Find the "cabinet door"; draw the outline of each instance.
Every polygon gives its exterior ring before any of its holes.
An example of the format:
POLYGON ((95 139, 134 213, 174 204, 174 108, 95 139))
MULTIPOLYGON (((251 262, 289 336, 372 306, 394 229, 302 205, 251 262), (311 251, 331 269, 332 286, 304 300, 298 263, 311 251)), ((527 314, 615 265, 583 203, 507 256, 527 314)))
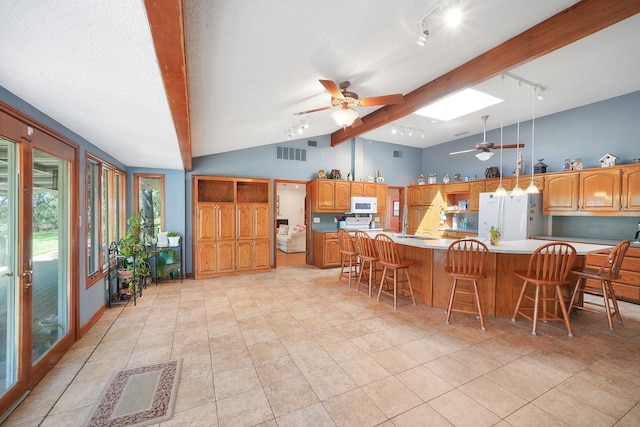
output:
POLYGON ((623 172, 622 181, 622 209, 625 211, 636 212, 640 212, 640 167, 629 167, 623 172))
POLYGON ((376 184, 377 210, 380 213, 386 213, 387 209, 388 189, 387 184, 376 184))
POLYGON ((330 239, 332 240, 325 240, 325 245, 324 249, 325 253, 324 260, 324 266, 336 266, 340 265, 341 260, 340 253, 340 245, 338 240, 330 239))
POLYGON ((249 204, 238 204, 236 209, 237 215, 237 233, 236 235, 238 239, 251 239, 253 236, 253 206, 249 204))
POLYGON ((543 195, 544 207, 543 212, 545 215, 553 211, 577 211, 578 207, 578 198, 579 176, 577 173, 566 173, 562 174, 545 176, 544 190, 543 195))
POLYGON ((253 211, 253 239, 268 239, 270 236, 269 207, 269 205, 255 205, 253 211))
POLYGON ((315 181, 315 195, 314 199, 315 203, 315 211, 333 211, 334 203, 334 195, 335 191, 334 182, 335 181, 322 179, 315 181))
POLYGON ((236 247, 237 245, 236 256, 236 270, 238 271, 249 270, 253 269, 253 241, 245 240, 247 241, 238 241, 236 247))
POLYGON ((216 255, 217 249, 215 244, 197 244, 195 257, 196 259, 195 267, 195 271, 196 279, 200 278, 199 276, 203 275, 212 274, 217 272, 217 266, 216 255))
POLYGON ((199 204, 196 209, 196 241, 204 240, 208 239, 212 240, 216 240, 216 224, 217 210, 215 205, 211 204, 203 205, 199 204))
POLYGON ((409 196, 408 205, 430 205, 435 197, 437 190, 437 186, 431 185, 420 185, 418 186, 413 186, 409 187, 409 196))
POLYGON ((254 241, 253 254, 253 266, 255 269, 268 268, 270 265, 270 245, 268 239, 263 239, 254 241))
MULTIPOLYGON (((364 196, 367 197, 377 197, 378 193, 378 189, 379 185, 374 183, 364 183, 364 196)), ((380 203, 378 200, 378 204, 380 203)))
POLYGON ((216 271, 220 273, 221 272, 231 272, 235 270, 235 248, 236 244, 235 241, 221 241, 216 244, 216 271))
POLYGON ((584 172, 580 172, 580 202, 579 207, 581 211, 598 212, 614 212, 620 210, 620 197, 621 173, 619 168, 604 168, 600 170, 584 172))
POLYGON ((350 192, 352 197, 355 196, 364 196, 364 182, 351 182, 350 185, 350 192))
POLYGON ((469 211, 478 212, 479 208, 479 194, 485 191, 485 181, 472 181, 469 186, 469 211))
POLYGON ((422 222, 424 218, 425 207, 419 206, 410 206, 408 210, 407 223, 407 234, 417 234, 422 228, 422 222))
POLYGON ((349 212, 350 208, 350 181, 335 181, 334 206, 335 211, 340 212, 349 212))
MULTIPOLYGON (((485 192, 493 192, 497 189, 500 184, 500 179, 490 179, 485 184, 485 192)), ((502 182, 503 188, 508 191, 511 191, 513 188, 514 182, 513 178, 504 178, 503 176, 502 182)))
POLYGON ((421 228, 416 233, 427 237, 439 237, 439 207, 435 206, 429 206, 424 208, 423 213, 423 218, 421 222, 421 228))
POLYGON ((228 204, 217 204, 217 239, 220 240, 235 239, 235 205, 230 203, 228 204))

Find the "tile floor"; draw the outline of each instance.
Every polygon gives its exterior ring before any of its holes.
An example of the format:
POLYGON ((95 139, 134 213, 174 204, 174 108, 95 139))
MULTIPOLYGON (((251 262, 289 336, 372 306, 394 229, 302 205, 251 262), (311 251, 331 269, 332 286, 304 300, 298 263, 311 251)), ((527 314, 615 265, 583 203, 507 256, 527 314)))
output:
POLYGON ((476 318, 454 312, 451 326, 445 326, 443 309, 402 304, 395 312, 388 301, 378 302, 336 280, 338 271, 282 264, 270 273, 150 286, 136 305, 107 310, 97 324, 79 341, 4 423, 9 426, 81 426, 114 370, 176 358, 184 359, 174 417, 160 426, 490 426, 639 426, 640 422, 640 306, 623 304, 625 323, 609 333, 604 315, 581 312, 573 317, 574 338, 568 338, 562 324, 543 324, 537 337, 530 336, 530 322, 487 318, 487 332, 481 332, 476 318))

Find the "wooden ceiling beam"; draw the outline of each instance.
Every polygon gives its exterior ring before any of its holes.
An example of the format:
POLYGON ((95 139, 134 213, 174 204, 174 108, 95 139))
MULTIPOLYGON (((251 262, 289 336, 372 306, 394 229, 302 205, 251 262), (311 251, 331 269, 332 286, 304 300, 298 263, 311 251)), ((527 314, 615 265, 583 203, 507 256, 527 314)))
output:
POLYGON ((151 32, 169 106, 173 120, 184 170, 192 171, 192 150, 189 105, 189 95, 187 74, 184 20, 184 0, 145 0, 144 3, 151 32))
POLYGON ((356 128, 341 129, 331 134, 331 146, 335 146, 350 139, 404 117, 433 102, 459 90, 476 85, 522 64, 542 56, 619 22, 640 12, 640 0, 583 0, 458 67, 405 95, 403 104, 385 106, 363 117, 362 124, 356 128))

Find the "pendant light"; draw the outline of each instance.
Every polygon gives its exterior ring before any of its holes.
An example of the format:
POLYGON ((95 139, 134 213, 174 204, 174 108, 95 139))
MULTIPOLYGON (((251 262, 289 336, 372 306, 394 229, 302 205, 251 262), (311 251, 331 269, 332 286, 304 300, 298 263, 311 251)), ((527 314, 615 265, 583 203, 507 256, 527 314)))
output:
POLYGON ((520 187, 519 184, 519 179, 520 171, 518 168, 518 162, 521 161, 521 153, 519 149, 520 141, 520 90, 521 82, 522 81, 518 80, 517 105, 517 128, 516 147, 517 145, 516 154, 516 182, 514 187, 510 195, 515 196, 519 196, 525 193, 520 187))
POLYGON ((503 168, 503 116, 504 94, 504 73, 501 77, 501 96, 502 102, 500 103, 501 107, 500 112, 500 165, 500 180, 498 188, 494 191, 494 197, 503 197, 507 195, 507 191, 505 189, 502 184, 503 168))
POLYGON ((535 106, 536 94, 537 86, 534 85, 532 89, 532 132, 531 141, 532 145, 531 156, 531 181, 529 186, 526 191, 526 193, 531 194, 536 194, 540 192, 534 182, 534 163, 535 131, 535 106))

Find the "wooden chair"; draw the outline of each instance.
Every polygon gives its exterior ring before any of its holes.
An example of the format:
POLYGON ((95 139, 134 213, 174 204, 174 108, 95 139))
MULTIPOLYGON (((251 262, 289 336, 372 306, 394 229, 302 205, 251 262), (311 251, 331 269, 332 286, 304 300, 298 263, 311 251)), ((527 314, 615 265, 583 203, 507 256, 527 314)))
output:
POLYGON ((577 257, 575 248, 568 243, 560 242, 551 242, 540 247, 531 255, 527 272, 515 272, 516 276, 524 280, 512 319, 515 323, 518 313, 533 322, 532 336, 537 334, 537 320, 548 321, 564 321, 569 337, 573 336, 567 308, 562 289, 567 287, 570 282, 569 275, 577 257), (524 299, 533 302, 533 307, 520 307, 524 299), (535 285, 535 291, 527 292, 528 283, 535 285), (559 304, 563 317, 558 316, 557 308, 559 304))
POLYGON ((355 234, 355 244, 359 255, 360 265, 360 270, 356 290, 359 291, 360 286, 363 281, 363 276, 368 286, 368 296, 371 297, 372 293, 372 286, 376 283, 377 271, 377 265, 379 258, 375 245, 375 240, 369 236, 365 231, 357 231, 355 234))
POLYGON ((348 285, 350 288, 352 278, 354 279, 358 277, 359 264, 358 257, 358 253, 351 235, 346 230, 342 228, 338 230, 338 236, 340 244, 341 264, 341 268, 338 280, 342 280, 345 276, 348 280, 348 285))
POLYGON ((379 261, 383 268, 382 276, 378 293, 377 301, 379 301, 382 292, 393 297, 393 308, 397 309, 397 299, 411 298, 414 306, 415 301, 410 279, 408 268, 414 261, 400 258, 395 242, 387 234, 381 233, 375 237, 375 245, 379 257, 379 261), (406 290, 398 288, 401 283, 407 283, 409 294, 405 294, 406 290), (393 290, 390 289, 387 283, 390 279, 393 283, 393 290), (387 284, 386 290, 384 284, 387 284))
POLYGON ((448 325, 453 311, 471 314, 475 314, 479 317, 482 331, 486 330, 480 300, 477 281, 487 277, 485 272, 489 258, 489 252, 487 246, 483 243, 475 239, 459 239, 450 244, 446 253, 445 266, 445 272, 453 278, 450 290, 450 295, 447 310, 446 324, 448 325), (472 283, 470 286, 458 285, 458 280, 472 283), (455 301, 458 295, 462 296, 462 301, 455 301))
POLYGON ((588 266, 581 269, 575 269, 571 272, 579 277, 573 292, 569 308, 569 312, 578 309, 599 312, 603 309, 607 315, 610 330, 614 331, 613 322, 613 315, 617 318, 617 323, 622 324, 622 319, 619 310, 614 289, 611 282, 620 277, 620 269, 625 255, 630 245, 630 241, 627 240, 619 242, 609 254, 602 265, 598 268, 588 266), (585 293, 597 295, 603 297, 603 304, 593 302, 585 301, 583 297, 585 293))

